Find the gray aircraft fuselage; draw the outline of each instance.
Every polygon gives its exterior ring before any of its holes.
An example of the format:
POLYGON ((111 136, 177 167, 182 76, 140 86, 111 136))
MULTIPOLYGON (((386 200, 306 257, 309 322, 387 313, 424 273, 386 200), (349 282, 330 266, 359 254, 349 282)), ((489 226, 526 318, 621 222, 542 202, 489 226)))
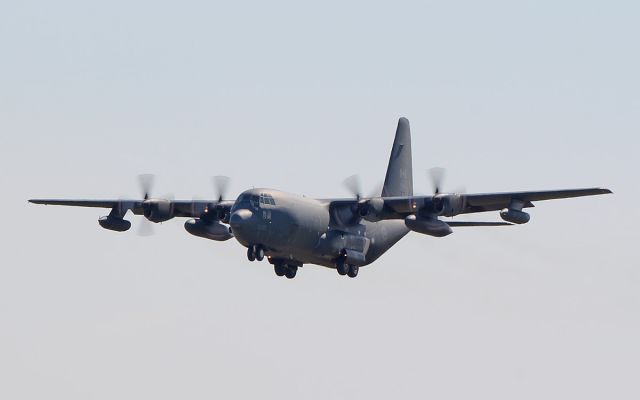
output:
POLYGON ((348 226, 331 226, 330 203, 271 189, 250 189, 240 195, 232 208, 229 223, 236 239, 245 247, 261 245, 271 262, 280 261, 295 265, 314 264, 335 268, 335 258, 341 249, 353 249, 366 255, 366 259, 356 263, 360 266, 372 263, 410 231, 402 220, 388 220, 373 222, 362 220, 357 224, 348 226), (261 194, 263 199, 269 195, 275 203, 260 201, 261 194))

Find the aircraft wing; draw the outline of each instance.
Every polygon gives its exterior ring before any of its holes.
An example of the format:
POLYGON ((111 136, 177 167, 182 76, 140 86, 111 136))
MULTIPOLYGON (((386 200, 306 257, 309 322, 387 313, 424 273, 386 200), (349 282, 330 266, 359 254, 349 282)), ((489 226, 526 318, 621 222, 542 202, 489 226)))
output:
MULTIPOLYGON (((144 206, 145 200, 129 200, 125 199, 115 200, 87 200, 81 199, 77 200, 63 199, 32 199, 28 201, 35 204, 83 207, 119 209, 122 210, 122 216, 127 210, 131 210, 134 214, 139 215, 144 214, 144 206)), ((205 209, 213 207, 220 207, 226 211, 230 210, 234 202, 233 200, 160 200, 166 203, 172 211, 172 217, 189 217, 196 218, 201 216, 205 209)))
MULTIPOLYGON (((451 217, 457 215, 502 210, 506 208, 517 210, 534 206, 533 202, 548 200, 597 195, 612 193, 609 189, 599 188, 578 189, 489 193, 471 194, 441 194, 426 196, 407 196, 340 199, 324 200, 329 206, 332 224, 345 225, 357 224, 361 217, 372 222, 387 219, 404 219, 411 215, 417 215, 421 217, 430 217, 442 216, 451 217)), ((449 226, 495 226, 508 224, 457 222, 449 226)))
POLYGON ((601 188, 588 188, 584 189, 575 189, 559 190, 537 191, 509 192, 495 193, 471 194, 465 194, 461 195, 464 200, 464 207, 461 213, 471 213, 500 210, 509 206, 514 200, 523 203, 523 208, 530 207, 534 207, 532 202, 539 201, 597 195, 613 193, 609 189, 601 188))

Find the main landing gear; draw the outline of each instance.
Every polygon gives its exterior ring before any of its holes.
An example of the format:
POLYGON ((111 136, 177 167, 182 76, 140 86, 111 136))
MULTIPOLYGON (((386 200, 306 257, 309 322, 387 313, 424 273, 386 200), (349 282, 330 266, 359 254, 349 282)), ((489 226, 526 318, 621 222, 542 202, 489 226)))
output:
POLYGON ((254 246, 250 246, 247 250, 247 257, 249 261, 255 261, 253 260, 262 261, 264 258, 265 254, 264 249, 262 246, 258 245, 252 245, 254 246))
POLYGON ((336 261, 336 268, 339 274, 345 276, 343 275, 348 275, 349 277, 354 278, 358 275, 359 269, 358 265, 352 264, 347 264, 344 259, 343 257, 339 257, 336 261))
POLYGON ((281 263, 278 263, 274 264, 274 270, 277 276, 285 276, 289 279, 293 279, 296 275, 298 267, 295 265, 285 264, 281 263))

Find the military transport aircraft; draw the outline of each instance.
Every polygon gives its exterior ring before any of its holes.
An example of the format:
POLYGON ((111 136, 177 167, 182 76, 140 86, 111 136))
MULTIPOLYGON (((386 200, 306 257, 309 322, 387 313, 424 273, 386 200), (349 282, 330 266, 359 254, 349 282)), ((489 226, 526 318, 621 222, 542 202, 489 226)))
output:
POLYGON ((411 143, 409 121, 401 117, 398 124, 381 195, 362 197, 353 178, 346 182, 355 190, 354 198, 334 199, 314 199, 270 189, 252 189, 244 191, 236 200, 223 200, 223 194, 227 179, 218 176, 219 196, 216 200, 172 200, 149 197, 151 176, 140 176, 144 194, 143 200, 82 200, 36 199, 29 202, 39 204, 109 208, 111 212, 97 221, 102 228, 118 232, 127 231, 132 224, 123 218, 130 211, 156 224, 177 217, 186 217, 185 228, 190 234, 220 242, 234 237, 246 248, 249 261, 261 261, 266 257, 278 276, 295 277, 297 270, 305 264, 314 264, 336 269, 340 275, 357 276, 359 268, 375 261, 410 231, 437 237, 449 235, 455 227, 495 226, 527 223, 531 216, 522 209, 532 207, 535 201, 595 195, 611 193, 609 189, 597 188, 476 194, 442 193, 436 181, 434 195, 418 196, 413 194, 411 143), (504 222, 470 222, 443 220, 439 218, 488 211, 498 211, 504 222))

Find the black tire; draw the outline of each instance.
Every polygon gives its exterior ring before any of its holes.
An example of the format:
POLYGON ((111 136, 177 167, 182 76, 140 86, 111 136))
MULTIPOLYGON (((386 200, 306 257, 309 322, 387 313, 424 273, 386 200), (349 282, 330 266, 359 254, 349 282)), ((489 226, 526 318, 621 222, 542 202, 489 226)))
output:
POLYGON ((342 275, 346 275, 348 271, 348 266, 344 261, 343 259, 338 259, 336 262, 336 268, 339 274, 342 275))
POLYGON ((286 269, 285 275, 288 279, 292 279, 296 276, 297 270, 297 266, 292 265, 288 265, 286 269))
POLYGON ((285 275, 286 271, 286 267, 282 264, 275 264, 274 267, 275 274, 280 277, 285 275))
POLYGON ((249 247, 247 250, 247 257, 249 261, 253 262, 255 259, 255 255, 252 247, 249 247))
POLYGON ((262 261, 264 258, 264 250, 261 246, 257 246, 256 248, 255 255, 255 259, 258 261, 262 261))
POLYGON ((358 275, 359 269, 360 268, 356 265, 352 264, 348 266, 348 271, 347 273, 349 277, 354 278, 358 275))

